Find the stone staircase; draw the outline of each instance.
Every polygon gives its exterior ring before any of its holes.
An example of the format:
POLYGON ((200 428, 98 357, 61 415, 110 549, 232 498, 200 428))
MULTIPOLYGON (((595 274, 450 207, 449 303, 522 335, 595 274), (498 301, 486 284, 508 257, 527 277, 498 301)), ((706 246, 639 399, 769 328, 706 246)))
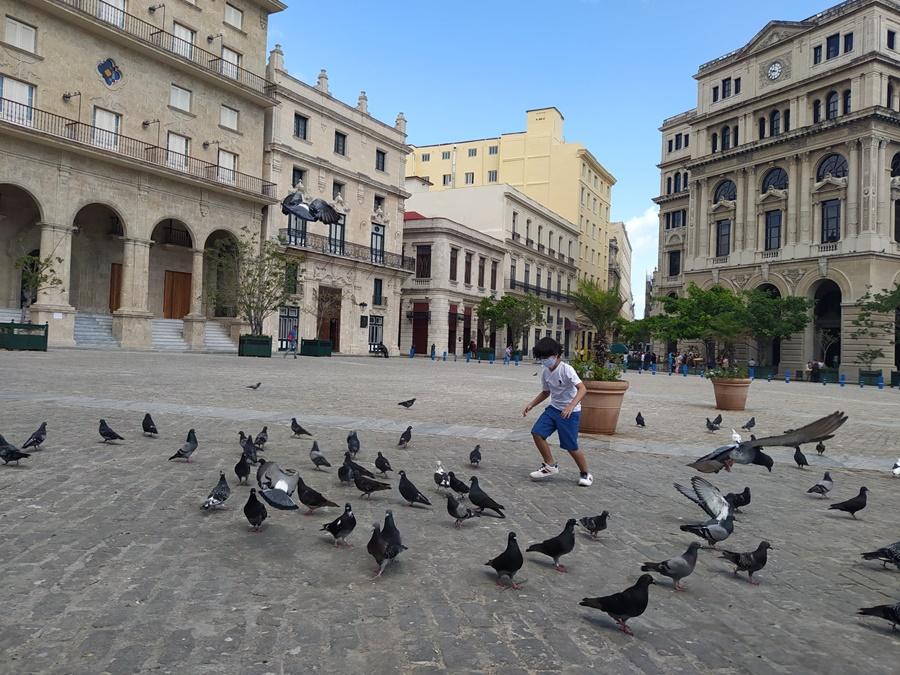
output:
POLYGON ((74 337, 76 346, 84 348, 115 349, 120 346, 112 334, 112 317, 108 315, 103 315, 76 313, 74 325, 74 337))
POLYGON ((13 308, 0 308, 0 323, 8 323, 12 322, 21 323, 21 310, 13 308))
POLYGON ((224 353, 237 353, 237 347, 230 337, 225 327, 220 323, 209 318, 205 325, 204 343, 205 351, 209 352, 224 353))
POLYGON ((152 346, 153 350, 168 351, 189 351, 189 346, 183 337, 183 321, 178 319, 152 319, 151 324, 152 346))

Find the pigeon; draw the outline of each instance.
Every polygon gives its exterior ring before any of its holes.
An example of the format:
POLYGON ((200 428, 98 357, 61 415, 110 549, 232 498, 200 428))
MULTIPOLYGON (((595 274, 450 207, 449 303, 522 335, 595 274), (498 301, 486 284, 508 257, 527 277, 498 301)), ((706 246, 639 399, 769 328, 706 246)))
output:
POLYGON ((224 472, 220 472, 219 481, 209 494, 202 506, 203 510, 215 509, 222 507, 225 501, 229 498, 231 491, 226 479, 224 472))
POLYGON ((303 428, 297 421, 295 417, 291 417, 291 429, 295 438, 304 435, 312 436, 312 434, 303 428))
POLYGON ((257 452, 263 452, 263 448, 259 447, 254 443, 254 439, 243 431, 239 431, 239 443, 243 451, 248 457, 253 464, 257 464, 257 452))
POLYGON ((638 427, 644 427, 646 426, 644 418, 641 413, 640 411, 639 411, 636 416, 635 420, 638 427))
POLYGON ((741 508, 750 504, 751 500, 751 493, 749 487, 745 487, 743 491, 739 493, 727 493, 724 498, 732 508, 732 513, 739 513, 741 508))
POLYGON ((350 503, 346 503, 344 513, 339 516, 334 520, 322 526, 320 531, 327 531, 333 536, 335 547, 352 547, 352 545, 347 543, 346 539, 352 532, 356 525, 356 520, 351 507, 350 503))
POLYGON ((247 479, 251 471, 249 459, 246 454, 242 454, 238 462, 234 468, 235 473, 238 479, 238 484, 242 483, 247 484, 247 479))
POLYGON ((402 542, 400 533, 395 524, 392 510, 388 509, 385 512, 385 516, 384 523, 381 530, 381 536, 387 543, 396 546, 401 546, 402 542))
POLYGON ((881 560, 885 569, 888 563, 894 564, 900 571, 900 540, 885 547, 869 552, 861 553, 862 557, 866 560, 881 560))
POLYGON ((323 495, 314 489, 305 484, 302 478, 298 478, 298 496, 301 503, 308 507, 308 511, 303 515, 311 515, 317 508, 328 507, 337 507, 339 505, 329 500, 323 495))
POLYGON ((248 385, 246 388, 254 390, 258 390, 261 385, 261 382, 258 382, 254 385, 248 385))
POLYGON ((416 503, 431 506, 431 502, 425 497, 407 477, 405 470, 399 471, 400 481, 398 487, 401 495, 408 505, 412 506, 416 503))
POLYGON ((99 433, 103 440, 100 442, 108 443, 114 440, 124 440, 124 438, 122 437, 109 427, 104 419, 100 419, 99 424, 99 433))
POLYGON ((376 571, 375 578, 380 577, 388 564, 407 548, 401 544, 399 547, 390 544, 382 535, 379 524, 375 523, 373 526, 373 533, 367 545, 367 550, 374 558, 378 567, 376 571))
POLYGON ((691 479, 691 490, 677 483, 673 484, 676 490, 700 507, 713 520, 723 521, 733 514, 733 507, 716 487, 704 478, 696 476, 691 479))
POLYGON ((480 449, 480 445, 476 445, 469 455, 469 463, 474 466, 478 466, 482 461, 482 457, 480 449))
POLYGON ((338 475, 339 481, 343 484, 348 484, 353 482, 354 471, 350 466, 346 464, 342 464, 338 469, 338 475))
POLYGON ((438 489, 450 489, 449 475, 445 471, 442 465, 441 461, 437 461, 437 466, 433 476, 434 477, 434 481, 438 489))
POLYGON ((327 224, 334 224, 339 222, 342 216, 333 207, 323 200, 316 198, 307 203, 301 190, 302 186, 298 183, 287 195, 282 202, 281 206, 283 215, 293 215, 302 220, 312 222, 318 221, 327 224))
POLYGON ((414 398, 399 402, 398 405, 402 406, 407 409, 411 408, 415 402, 417 398, 414 398))
POLYGON ((864 487, 861 487, 857 496, 842 502, 834 503, 829 506, 829 510, 838 510, 848 512, 856 519, 855 513, 862 510, 866 507, 868 488, 864 487))
POLYGON ((564 529, 559 535, 538 543, 530 545, 525 552, 536 552, 544 554, 553 559, 554 563, 554 568, 559 572, 567 572, 567 568, 559 562, 559 559, 573 550, 575 545, 575 539, 574 530, 577 520, 571 517, 566 523, 564 529))
POLYGON ((387 472, 393 471, 389 461, 384 457, 380 451, 377 454, 376 459, 374 463, 376 468, 380 471, 382 476, 386 476, 387 472))
POLYGON ((392 489, 391 488, 390 484, 380 482, 366 476, 358 473, 354 470, 353 480, 357 488, 369 498, 372 492, 392 489))
POLYGON ((721 414, 717 414, 717 415, 712 421, 713 425, 720 426, 723 420, 722 416, 721 414))
POLYGON ((600 515, 594 516, 583 517, 579 520, 579 524, 589 532, 592 538, 596 538, 597 534, 607 528, 607 520, 609 516, 609 512, 605 510, 600 515))
POLYGON ((158 435, 157 428, 150 414, 146 413, 142 421, 142 430, 144 435, 147 436, 154 437, 158 435))
POLYGON ((47 431, 46 422, 42 422, 38 429, 34 432, 31 435, 28 439, 22 446, 22 451, 31 448, 40 449, 40 447, 46 439, 47 431))
POLYGON ((320 467, 330 467, 332 466, 320 451, 317 442, 314 441, 310 450, 309 456, 315 467, 315 470, 320 470, 320 467))
POLYGON ((725 550, 721 550, 721 557, 729 561, 735 565, 734 574, 736 577, 740 571, 747 571, 749 581, 753 586, 759 583, 753 580, 753 574, 758 571, 764 568, 767 562, 767 550, 772 548, 771 543, 762 540, 755 551, 739 553, 725 550))
POLYGON ((680 583, 681 579, 685 578, 694 572, 696 564, 698 551, 701 547, 700 542, 692 542, 683 554, 664 561, 659 563, 649 562, 644 563, 641 567, 641 571, 646 572, 654 572, 673 579, 673 590, 678 591, 682 591, 686 589, 680 583))
POLYGON ((799 445, 795 447, 795 451, 793 456, 794 460, 797 464, 798 468, 802 469, 806 466, 809 466, 808 460, 802 452, 799 445))
POLYGON ((412 432, 411 434, 412 427, 408 426, 404 432, 402 433, 398 442, 398 447, 402 447, 405 448, 411 442, 412 432))
POLYGON ((736 430, 732 429, 731 438, 732 442, 734 443, 738 443, 738 444, 742 442, 742 438, 741 436, 736 430))
POLYGON ((299 507, 292 497, 300 482, 299 473, 290 469, 282 470, 277 463, 263 460, 257 472, 257 483, 260 489, 260 494, 267 504, 278 510, 298 510, 299 507))
POLYGON ((374 474, 367 469, 356 463, 350 458, 350 453, 345 451, 344 460, 344 464, 348 466, 352 469, 355 474, 364 476, 370 478, 374 478, 374 474))
POLYGON ((733 533, 733 515, 729 514, 727 518, 723 520, 711 519, 701 524, 693 525, 684 525, 680 526, 680 530, 691 533, 706 540, 709 545, 714 548, 717 543, 726 539, 733 533))
POLYGON ((447 511, 449 515, 455 519, 455 527, 460 528, 462 522, 478 515, 471 510, 470 508, 462 506, 459 501, 455 498, 453 494, 449 493, 447 495, 447 511))
POLYGON ((347 444, 348 450, 354 458, 360 450, 360 442, 356 431, 352 431, 347 437, 347 444))
POLYGON ((745 424, 741 426, 741 429, 749 431, 755 427, 756 423, 755 416, 752 416, 745 424))
POLYGON ((250 494, 243 510, 246 517, 251 526, 252 530, 258 532, 261 527, 263 522, 267 517, 267 511, 264 504, 259 501, 256 496, 256 488, 251 488, 250 494))
POLYGON ((188 433, 185 443, 170 457, 167 459, 170 461, 174 459, 185 459, 189 464, 191 456, 198 446, 198 442, 196 436, 195 431, 192 427, 188 433))
POLYGON ((820 441, 819 441, 815 447, 816 450, 819 456, 823 455, 826 449, 824 442, 820 441))
POLYGON ((264 426, 259 434, 255 437, 254 443, 259 449, 263 449, 268 440, 267 426, 264 426))
POLYGON ((24 459, 30 457, 30 453, 23 452, 14 446, 8 443, 2 435, 0 435, 0 458, 6 464, 14 460, 18 466, 20 459, 24 459))
POLYGON ((448 475, 450 489, 461 497, 463 497, 469 493, 470 488, 455 476, 454 472, 450 471, 448 475))
POLYGON ((713 422, 708 418, 706 418, 706 428, 709 433, 713 433, 720 428, 719 424, 713 422))
POLYGON ((492 499, 480 488, 477 477, 470 477, 470 489, 468 495, 471 503, 478 508, 477 513, 482 513, 485 509, 489 509, 495 512, 499 518, 507 518, 503 512, 504 506, 497 503, 492 499))
POLYGON ((886 620, 892 623, 892 632, 900 622, 900 602, 892 605, 888 604, 859 609, 858 615, 875 616, 886 620))
POLYGON ((630 619, 642 615, 647 608, 649 597, 649 585, 655 584, 651 575, 645 573, 640 576, 635 584, 621 592, 606 597, 583 598, 579 605, 598 609, 606 613, 615 620, 618 626, 626 635, 634 636, 633 632, 625 623, 630 619))
POLYGON ((518 583, 514 581, 514 576, 521 568, 524 562, 523 556, 517 542, 515 532, 508 533, 507 546, 503 553, 502 553, 484 564, 491 567, 498 573, 497 586, 508 587, 518 590, 524 582, 518 583))
POLYGON ((896 462, 894 464, 892 468, 892 475, 895 477, 900 477, 900 458, 898 458, 896 462))
POLYGON ((833 481, 829 472, 826 471, 822 479, 818 481, 815 485, 808 489, 806 493, 814 493, 819 495, 824 498, 828 492, 833 488, 833 481))

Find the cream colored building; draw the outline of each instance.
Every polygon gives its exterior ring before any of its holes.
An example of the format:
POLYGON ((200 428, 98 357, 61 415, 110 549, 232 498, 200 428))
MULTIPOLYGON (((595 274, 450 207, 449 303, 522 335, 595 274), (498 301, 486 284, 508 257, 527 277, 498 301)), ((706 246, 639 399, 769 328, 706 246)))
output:
POLYGON ((261 178, 264 114, 276 101, 272 85, 263 77, 268 16, 285 8, 279 0, 245 0, 156 3, 134 0, 0 0, 0 307, 11 308, 2 315, 16 317, 24 297, 14 259, 33 251, 62 259, 55 269, 63 285, 40 293, 32 310, 32 320, 49 323, 50 343, 56 345, 89 344, 144 348, 235 348, 228 336, 235 322, 226 308, 209 306, 204 290, 217 283, 214 271, 204 270, 204 250, 220 239, 238 237, 245 226, 259 233, 266 209, 277 201, 275 186, 261 178))
POLYGON ((281 48, 278 44, 269 57, 267 76, 274 84, 279 105, 267 114, 265 177, 276 185, 281 196, 299 182, 308 199, 320 198, 334 205, 344 217, 341 223, 330 226, 318 222, 310 223, 281 214, 280 208, 269 210, 268 231, 284 236, 289 252, 296 257, 301 278, 292 304, 282 309, 279 324, 270 328, 284 350, 291 327, 299 327, 299 337, 331 340, 335 352, 364 355, 381 343, 396 353, 402 283, 412 272, 413 259, 403 255, 404 170, 408 147, 405 143, 405 119, 401 112, 392 126, 370 116, 365 92, 361 92, 356 106, 345 104, 330 95, 327 72, 321 71, 313 87, 287 73, 281 48))
POLYGON ((634 303, 631 285, 631 267, 632 249, 624 222, 620 221, 610 222, 609 233, 609 269, 608 288, 618 287, 623 301, 621 312, 622 317, 628 320, 634 320, 634 303))
POLYGON ((654 292, 658 295, 678 293, 691 281, 705 287, 717 283, 735 290, 761 288, 783 295, 800 295, 817 301, 808 330, 755 355, 762 364, 798 369, 811 359, 821 359, 853 377, 860 367, 859 352, 870 347, 883 347, 886 356, 873 364, 886 375, 897 366, 898 354, 887 338, 872 342, 851 339, 857 302, 869 286, 876 290, 894 287, 900 278, 900 3, 892 0, 849 0, 802 21, 771 21, 745 45, 698 68, 696 108, 663 121, 660 172, 660 253, 654 292))

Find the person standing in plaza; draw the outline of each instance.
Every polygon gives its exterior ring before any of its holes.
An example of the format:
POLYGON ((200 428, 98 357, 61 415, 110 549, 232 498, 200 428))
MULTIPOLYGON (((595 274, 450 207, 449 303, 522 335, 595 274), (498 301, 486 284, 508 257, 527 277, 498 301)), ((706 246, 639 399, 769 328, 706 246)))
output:
POLYGON ((534 442, 542 458, 542 466, 529 475, 534 480, 546 480, 559 473, 559 467, 553 456, 547 440, 550 435, 557 433, 561 449, 566 450, 575 462, 581 473, 577 485, 587 487, 592 485, 593 477, 589 471, 585 453, 578 448, 578 434, 580 422, 581 402, 587 390, 572 366, 561 361, 562 348, 558 342, 548 336, 537 341, 533 351, 535 357, 541 360, 542 366, 541 378, 542 390, 523 410, 523 417, 547 398, 550 402, 533 426, 531 431, 534 442))
POLYGON ((295 359, 297 358, 297 343, 296 328, 292 327, 289 332, 287 339, 287 348, 283 355, 285 359, 289 352, 292 352, 295 359))

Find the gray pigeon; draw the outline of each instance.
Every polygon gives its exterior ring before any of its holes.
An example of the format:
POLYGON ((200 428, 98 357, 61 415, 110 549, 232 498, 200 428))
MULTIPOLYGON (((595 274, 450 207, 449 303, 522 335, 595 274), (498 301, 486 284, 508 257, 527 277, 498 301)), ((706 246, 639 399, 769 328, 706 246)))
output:
POLYGON ((900 602, 892 605, 887 604, 865 608, 861 608, 858 612, 858 615, 875 616, 886 620, 892 623, 892 632, 900 622, 900 602))
POLYGON ((701 547, 700 542, 692 542, 684 554, 680 555, 659 563, 647 562, 642 565, 641 571, 648 572, 654 572, 673 579, 673 589, 676 591, 682 591, 686 589, 680 583, 681 579, 685 578, 690 575, 694 571, 697 560, 698 551, 701 547))
POLYGON ((733 552, 725 550, 721 551, 721 557, 728 560, 735 565, 734 575, 737 576, 739 571, 747 571, 749 580, 752 585, 758 585, 758 582, 753 580, 753 574, 758 571, 764 568, 767 562, 767 550, 773 547, 766 541, 762 541, 755 551, 742 553, 733 552))
POLYGON ((589 532, 592 538, 596 538, 597 534, 607 528, 607 520, 610 514, 605 509, 600 515, 594 516, 583 517, 579 519, 579 524, 589 532))
POLYGON ((828 471, 826 471, 822 479, 818 481, 815 485, 808 489, 807 493, 814 493, 819 495, 824 498, 828 492, 833 488, 833 481, 828 471))
POLYGON ((220 477, 218 483, 209 494, 206 500, 202 505, 203 510, 216 509, 223 506, 225 501, 229 498, 231 491, 226 479, 224 472, 220 472, 220 477))
POLYGON ((413 427, 409 426, 405 430, 401 435, 398 443, 398 447, 406 447, 410 444, 412 435, 411 431, 413 427))
POLYGON ((866 560, 880 560, 883 564, 883 568, 887 568, 888 563, 894 564, 900 571, 900 541, 894 543, 874 551, 862 553, 862 557, 866 560))
POLYGON ((253 443, 261 450, 263 449, 268 440, 267 426, 264 426, 261 431, 256 437, 253 443))
POLYGON ((314 465, 316 470, 320 470, 320 467, 331 467, 331 465, 321 452, 320 453, 319 447, 316 441, 314 441, 309 454, 310 458, 314 465))
POLYGON ((460 528, 462 522, 469 519, 478 516, 470 508, 462 506, 452 493, 447 493, 447 511, 449 515, 455 519, 455 527, 460 528))
POLYGON ((360 442, 356 431, 352 431, 347 437, 347 442, 348 450, 354 458, 360 450, 360 442))
POLYGON ((34 432, 31 435, 28 439, 22 446, 22 450, 26 450, 30 448, 40 449, 40 447, 46 439, 47 433, 46 422, 42 422, 38 429, 34 432))
POLYGON ((192 427, 188 433, 185 443, 169 458, 169 462, 174 459, 185 459, 189 464, 191 456, 198 446, 198 442, 196 436, 195 431, 192 427))
POLYGON ((723 541, 729 537, 733 532, 733 515, 729 514, 725 520, 711 519, 701 524, 691 525, 683 525, 679 528, 683 531, 691 533, 706 540, 711 547, 715 548, 716 543, 723 541))
POLYGON ((100 419, 99 424, 99 433, 103 440, 100 442, 108 443, 114 440, 125 440, 123 438, 109 427, 104 419, 100 419))
POLYGON ((312 434, 303 428, 297 421, 295 417, 291 417, 291 429, 295 438, 303 435, 307 435, 311 436, 312 434))
POLYGON ((725 520, 733 511, 732 506, 715 486, 702 477, 694 476, 691 480, 692 490, 677 483, 673 485, 680 493, 702 508, 709 517, 716 520, 725 520))

